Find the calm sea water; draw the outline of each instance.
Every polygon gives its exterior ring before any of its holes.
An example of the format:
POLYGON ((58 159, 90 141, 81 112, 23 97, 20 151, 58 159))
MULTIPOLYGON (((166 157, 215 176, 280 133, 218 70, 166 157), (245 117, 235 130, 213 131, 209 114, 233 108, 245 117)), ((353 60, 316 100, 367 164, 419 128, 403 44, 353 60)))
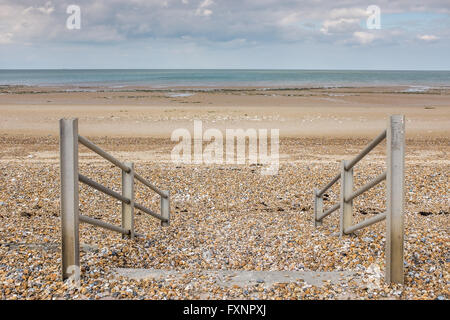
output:
POLYGON ((312 86, 367 86, 404 85, 414 87, 433 87, 450 86, 450 71, 370 71, 338 70, 195 70, 134 70, 0 70, 0 85, 34 85, 104 86, 112 87, 129 86, 142 86, 159 87, 182 86, 204 87, 213 86, 253 86, 284 87, 299 86, 303 87, 312 86))

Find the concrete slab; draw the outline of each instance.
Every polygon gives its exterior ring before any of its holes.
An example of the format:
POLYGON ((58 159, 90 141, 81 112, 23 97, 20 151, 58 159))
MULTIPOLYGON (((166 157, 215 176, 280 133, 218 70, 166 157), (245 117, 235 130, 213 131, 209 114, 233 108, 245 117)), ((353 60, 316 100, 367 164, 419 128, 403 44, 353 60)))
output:
POLYGON ((138 280, 143 279, 166 280, 167 281, 181 279, 187 274, 192 273, 197 277, 201 276, 205 276, 212 280, 217 284, 223 287, 230 287, 236 285, 242 287, 260 284, 266 288, 270 288, 277 283, 286 283, 303 282, 307 285, 321 287, 327 282, 336 285, 347 283, 352 279, 359 280, 356 272, 349 271, 333 272, 299 271, 256 271, 234 270, 172 270, 150 269, 137 269, 119 268, 114 270, 118 276, 124 276, 129 278, 138 280))

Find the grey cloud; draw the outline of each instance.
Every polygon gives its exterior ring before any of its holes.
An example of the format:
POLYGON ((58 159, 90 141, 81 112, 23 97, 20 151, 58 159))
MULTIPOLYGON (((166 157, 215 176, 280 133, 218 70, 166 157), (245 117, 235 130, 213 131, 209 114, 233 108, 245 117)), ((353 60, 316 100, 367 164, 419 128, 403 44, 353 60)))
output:
MULTIPOLYGON (((332 42, 368 44, 376 41, 389 40, 392 36, 390 30, 374 33, 361 27, 361 23, 365 18, 365 10, 368 5, 367 1, 336 0, 332 1, 257 0, 160 0, 99 0, 95 1, 81 0, 62 1, 0 0, 0 43, 62 41, 103 43, 139 39, 187 39, 206 43, 217 42, 222 43, 226 46, 245 46, 257 42, 324 41, 332 42), (66 7, 70 4, 80 5, 82 12, 82 30, 69 30, 65 29, 66 7)), ((408 0, 390 1, 382 0, 369 3, 379 5, 383 13, 393 13, 430 11, 438 13, 450 14, 450 5, 448 0, 428 0, 425 7, 424 1, 408 0)), ((437 38, 444 39, 446 30, 438 34, 432 33, 437 38)), ((409 39, 421 40, 415 32, 409 39)), ((430 34, 425 31, 419 34, 430 34)))

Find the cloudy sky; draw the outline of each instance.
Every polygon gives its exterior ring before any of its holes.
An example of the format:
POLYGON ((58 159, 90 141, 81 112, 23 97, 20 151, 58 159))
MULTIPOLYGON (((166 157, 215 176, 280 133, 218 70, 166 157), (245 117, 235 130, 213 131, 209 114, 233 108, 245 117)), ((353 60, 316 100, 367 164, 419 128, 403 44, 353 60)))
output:
POLYGON ((238 68, 323 69, 419 69, 450 70, 450 0, 445 0, 372 0, 314 0, 310 1, 294 0, 98 0, 44 1, 34 0, 0 0, 0 68, 238 68), (80 29, 67 29, 67 21, 70 16, 66 11, 69 5, 79 5, 81 22, 80 29), (371 5, 380 7, 380 29, 368 29, 367 20, 374 21, 366 9, 371 5))

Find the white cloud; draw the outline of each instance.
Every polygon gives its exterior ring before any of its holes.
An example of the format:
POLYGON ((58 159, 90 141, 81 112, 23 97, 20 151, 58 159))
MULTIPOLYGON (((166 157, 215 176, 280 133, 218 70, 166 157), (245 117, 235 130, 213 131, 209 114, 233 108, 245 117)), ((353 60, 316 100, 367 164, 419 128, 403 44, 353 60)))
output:
POLYGON ((300 22, 302 18, 302 16, 300 12, 295 12, 287 15, 280 19, 279 24, 282 26, 287 26, 294 25, 300 22))
POLYGON ((208 16, 209 16, 214 12, 211 10, 207 8, 214 4, 215 3, 211 0, 204 0, 199 6, 196 12, 197 15, 208 16))
POLYGON ((49 1, 45 3, 45 5, 41 7, 37 7, 37 10, 45 14, 51 14, 56 9, 52 5, 51 1, 49 1))
POLYGON ((377 36, 375 33, 367 32, 363 32, 359 31, 353 33, 353 36, 357 43, 365 45, 365 44, 369 44, 373 42, 376 38, 377 40, 377 36))
POLYGON ((434 42, 440 39, 438 38, 440 37, 438 37, 434 35, 419 35, 416 37, 420 40, 428 42, 434 42))
POLYGON ((13 34, 11 33, 7 33, 1 34, 0 32, 0 44, 8 44, 12 42, 12 38, 13 34))
POLYGON ((360 18, 365 17, 368 15, 364 7, 354 7, 352 8, 346 8, 332 9, 329 14, 330 18, 334 19, 345 18, 360 18))
POLYGON ((346 8, 344 7, 330 10, 326 15, 327 17, 323 22, 321 27, 320 32, 325 35, 331 35, 335 36, 338 35, 341 37, 351 37, 356 32, 361 32, 361 23, 368 15, 365 8, 362 6, 360 7, 350 7, 346 8))
POLYGON ((359 28, 360 20, 361 19, 349 18, 339 18, 341 19, 333 20, 327 20, 323 22, 322 26, 323 27, 319 30, 324 34, 347 33, 355 30, 359 28))
POLYGON ((205 0, 200 4, 200 8, 204 8, 208 7, 214 3, 212 0, 205 0))

